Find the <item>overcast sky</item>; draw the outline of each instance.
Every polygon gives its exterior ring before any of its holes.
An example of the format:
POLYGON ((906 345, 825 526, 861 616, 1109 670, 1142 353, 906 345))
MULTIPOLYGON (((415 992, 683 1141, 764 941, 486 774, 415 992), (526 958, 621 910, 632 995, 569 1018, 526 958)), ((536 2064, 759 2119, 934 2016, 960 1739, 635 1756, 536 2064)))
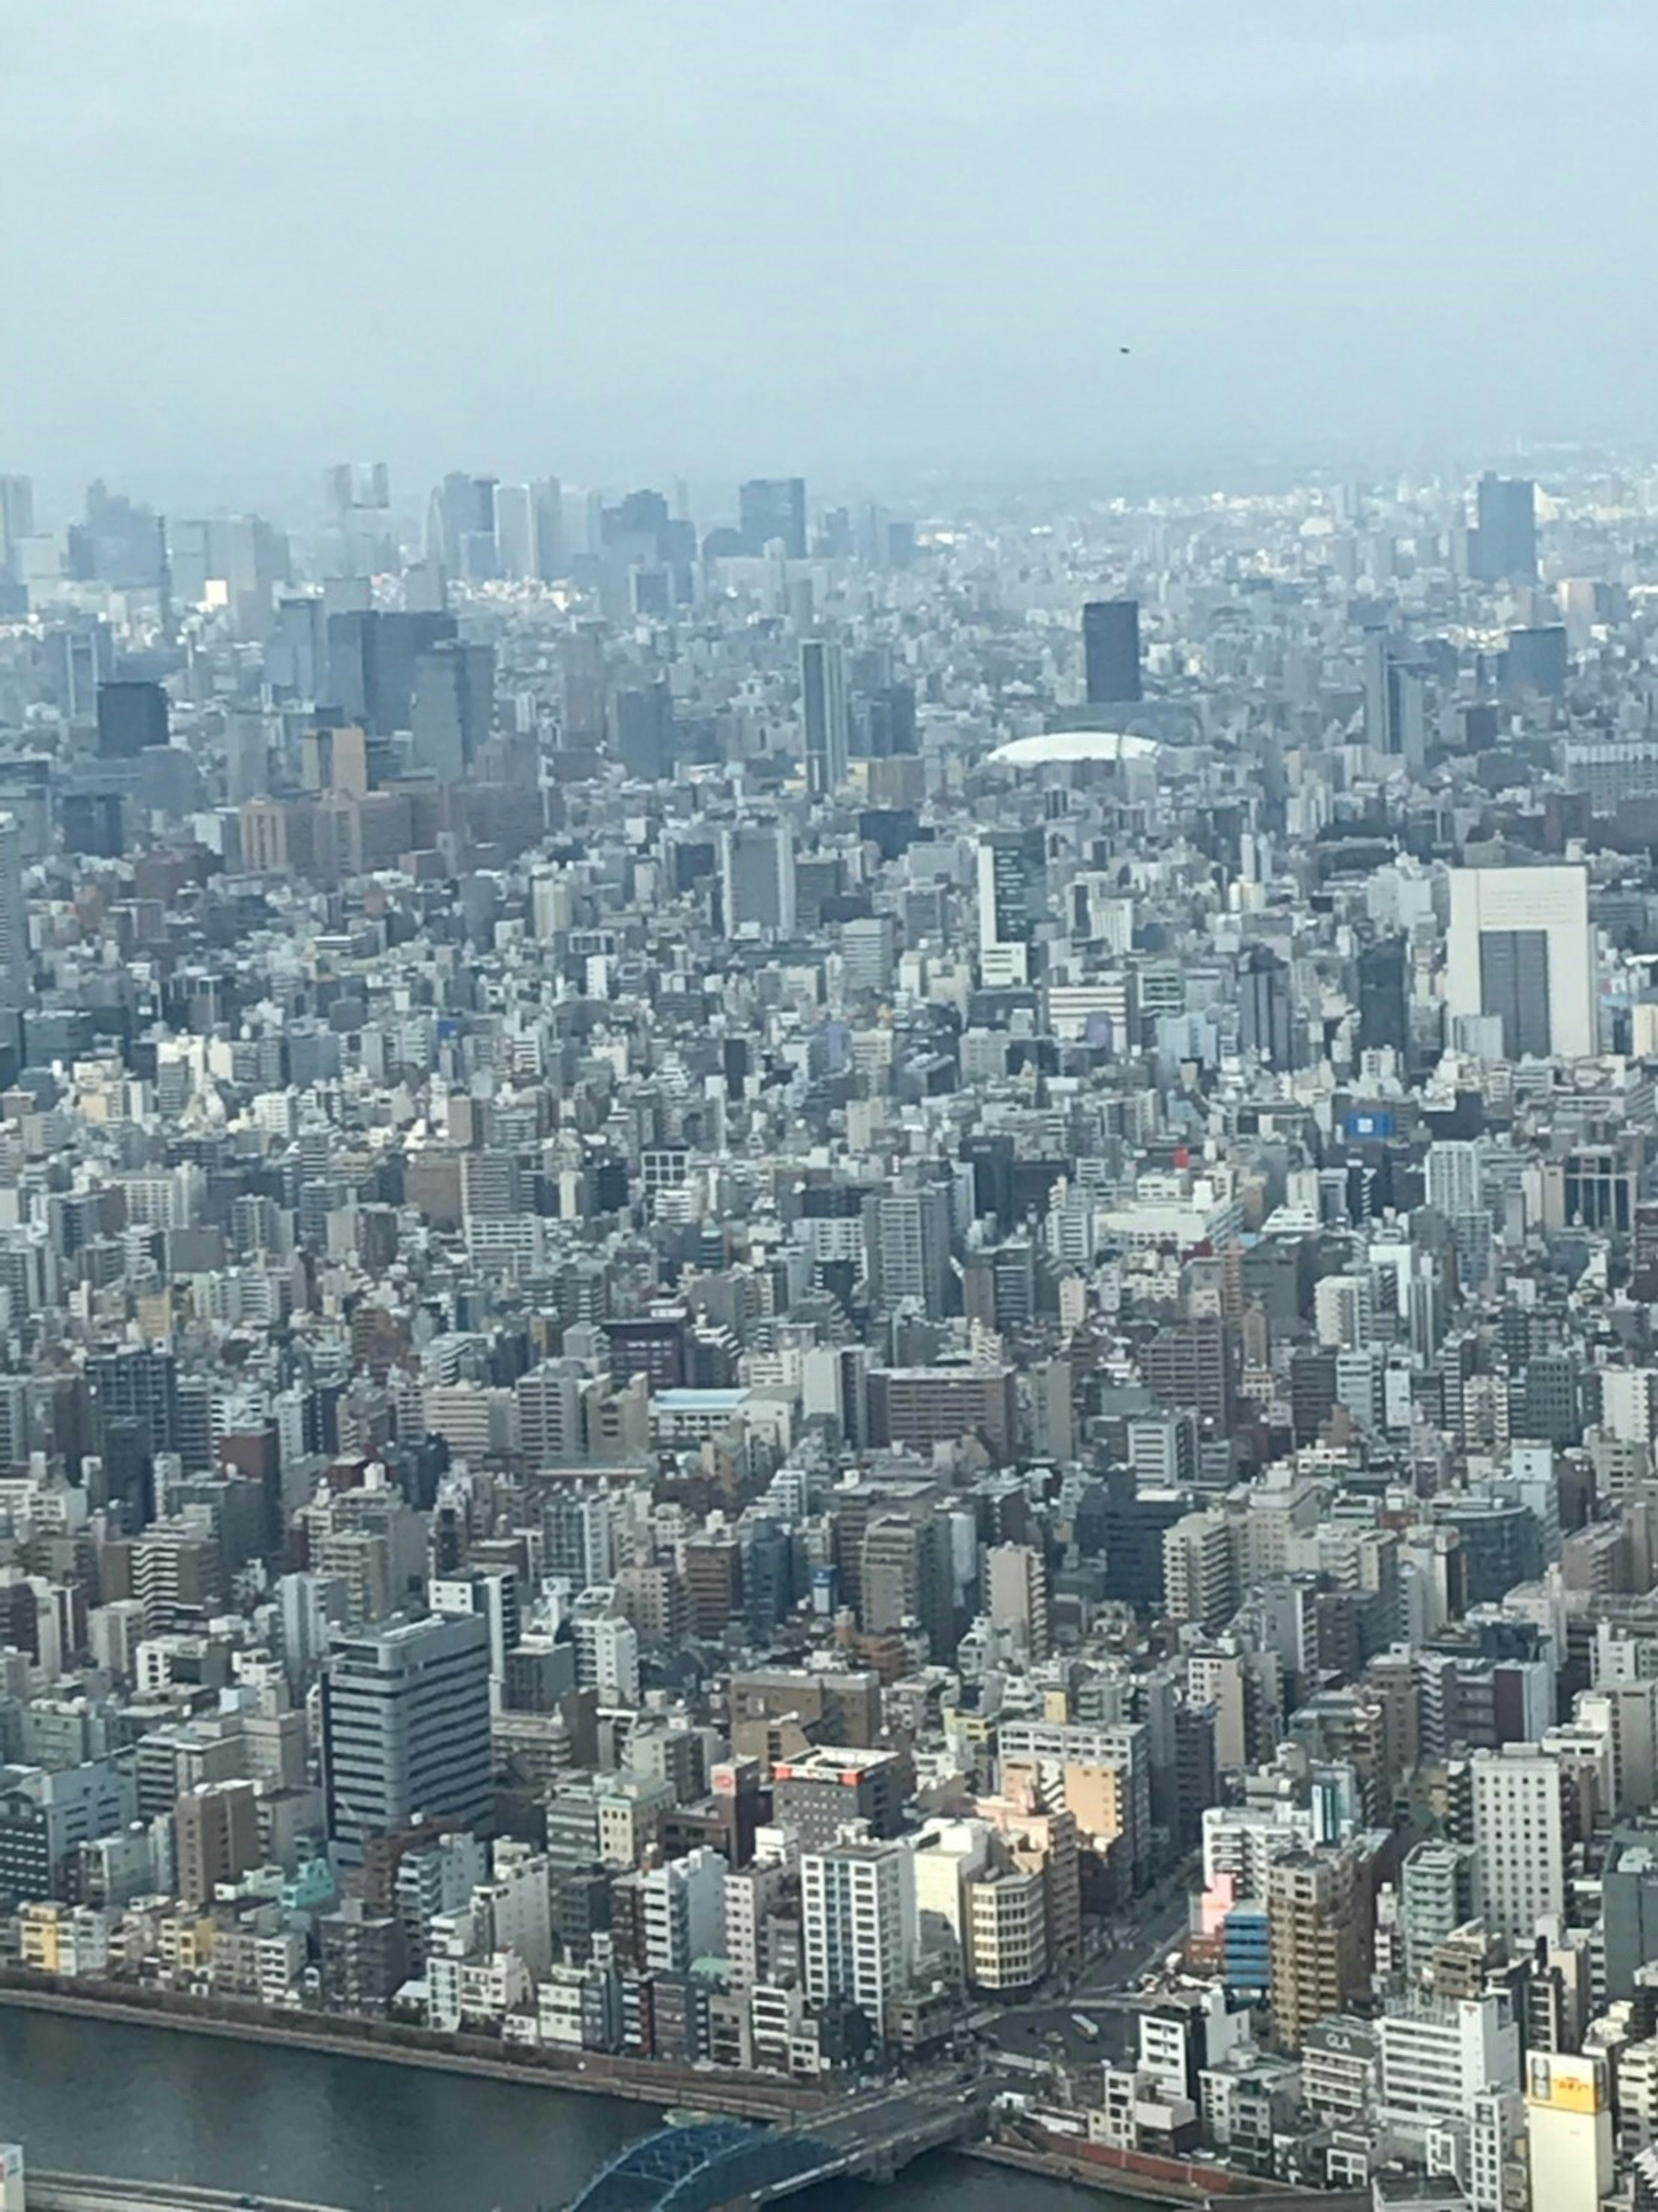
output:
POLYGON ((0 464, 67 487, 98 472, 158 497, 311 483, 331 456, 387 457, 402 487, 452 465, 604 484, 802 471, 827 485, 923 471, 1088 470, 1333 449, 1399 456, 1647 431, 1658 344, 1652 118, 1658 111, 1658 9, 1650 0, 1 0, 0 464))

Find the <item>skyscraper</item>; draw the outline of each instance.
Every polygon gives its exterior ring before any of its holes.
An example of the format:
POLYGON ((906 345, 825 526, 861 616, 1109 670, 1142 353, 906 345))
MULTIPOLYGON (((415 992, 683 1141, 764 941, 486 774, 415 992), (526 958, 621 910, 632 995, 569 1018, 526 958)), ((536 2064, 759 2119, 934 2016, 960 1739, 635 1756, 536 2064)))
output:
POLYGON ((147 748, 168 744, 170 732, 167 696, 161 684, 149 681, 116 681, 99 684, 97 693, 98 752, 100 759, 133 758, 147 748))
POLYGON ((0 811, 0 1009, 15 1010, 26 1005, 29 997, 30 971, 27 903, 24 884, 21 826, 15 813, 0 811))
POLYGON ((783 936, 792 935, 797 922, 793 832, 786 822, 747 822, 726 828, 720 836, 720 865, 723 924, 729 935, 750 927, 783 936))
POLYGON ((1402 1054, 1409 1044, 1406 942, 1403 937, 1391 937, 1362 948, 1357 958, 1358 1045, 1363 1051, 1388 1048, 1402 1054))
POLYGON ((1359 1923, 1368 1924, 1353 1856, 1345 1850, 1293 1851, 1270 1865, 1267 1888, 1269 2004, 1274 2040, 1284 2051, 1298 2051, 1309 2027, 1345 2009, 1364 1978, 1366 1942, 1359 1923))
POLYGON ((557 477, 534 480, 529 487, 532 514, 534 554, 534 574, 543 582, 551 582, 567 574, 568 567, 565 546, 562 487, 557 477))
POLYGON ((1479 1856, 1480 1914, 1491 1931, 1522 1949, 1533 1944, 1540 1915, 1563 1912, 1565 1900, 1565 1849, 1561 1763, 1530 1745, 1522 1743, 1476 1753, 1472 1762, 1473 1843, 1479 1856))
POLYGON ((1025 830, 990 831, 980 840, 977 864, 979 933, 982 969, 987 981, 1023 983, 1029 979, 1030 953, 1040 925, 1048 916, 1048 877, 1045 834, 1039 825, 1025 830))
POLYGON ((495 491, 495 537, 500 574, 509 580, 523 580, 535 574, 534 512, 531 488, 525 484, 500 484, 495 491))
POLYGON ((456 636, 456 620, 446 612, 353 608, 327 614, 327 704, 338 708, 346 720, 361 725, 374 736, 387 737, 410 726, 417 659, 440 641, 456 636))
POLYGON ((1292 1069, 1297 1063, 1291 971, 1288 964, 1267 945, 1251 945, 1240 964, 1238 972, 1239 1037, 1243 1050, 1254 1052, 1272 1068, 1292 1069))
POLYGON ((1082 620, 1087 702, 1091 704, 1139 702, 1142 696, 1139 611, 1139 603, 1132 599, 1085 603, 1082 620))
POLYGON ((1476 579, 1486 581, 1535 581, 1537 571, 1537 540, 1533 482, 1524 478, 1506 478, 1488 471, 1479 478, 1477 491, 1477 526, 1470 546, 1470 568, 1476 579))
POLYGON ((455 472, 446 477, 433 498, 428 550, 439 554, 449 575, 484 580, 500 573, 496 530, 496 479, 455 472))
POLYGON ((1499 660, 1502 690, 1509 696, 1517 697, 1533 694, 1546 697, 1562 697, 1565 692, 1570 668, 1568 631, 1563 624, 1544 624, 1510 631, 1508 646, 1499 660))
POLYGON ((847 781, 848 750, 847 706, 842 649, 837 641, 807 638, 800 647, 802 706, 808 788, 813 798, 826 796, 841 788, 847 781))
POLYGON ((32 479, 20 475, 0 476, 0 571, 15 579, 17 552, 21 541, 34 533, 34 510, 32 479))
POLYGON ((653 684, 617 691, 612 703, 616 752, 625 775, 652 784, 672 780, 674 762, 674 730, 671 686, 664 679, 653 684))
POLYGON ((388 1622, 373 1632, 335 1636, 322 1686, 323 1760, 329 1836, 344 1864, 360 1864, 367 1839, 409 1829, 422 1815, 480 1830, 487 1827, 492 1810, 489 1621, 479 1613, 388 1622))
POLYGON ((1399 658, 1398 641, 1382 629, 1367 632, 1364 641, 1364 720, 1366 741, 1373 751, 1419 770, 1424 763, 1427 738, 1427 695, 1423 671, 1399 658))
POLYGON ((1502 1057, 1588 1056, 1598 1048, 1598 1018, 1594 929, 1588 918, 1587 872, 1581 865, 1452 870, 1447 1003, 1451 1018, 1488 1016, 1500 1022, 1502 1057))
POLYGON ((495 660, 494 647, 447 640, 436 644, 416 661, 411 710, 414 763, 446 784, 461 781, 489 735, 493 722, 495 660))
POLYGON ((1046 1560, 1039 1549, 1030 1545, 1007 1543, 991 1547, 986 1554, 987 1607, 993 1621, 1011 1629, 1034 1662, 1047 1658, 1049 1650, 1048 1582, 1046 1560))
POLYGON ((807 550, 806 492, 803 478, 751 480, 742 484, 739 493, 739 530, 746 552, 757 555, 764 552, 768 544, 780 541, 788 559, 805 559, 807 550))

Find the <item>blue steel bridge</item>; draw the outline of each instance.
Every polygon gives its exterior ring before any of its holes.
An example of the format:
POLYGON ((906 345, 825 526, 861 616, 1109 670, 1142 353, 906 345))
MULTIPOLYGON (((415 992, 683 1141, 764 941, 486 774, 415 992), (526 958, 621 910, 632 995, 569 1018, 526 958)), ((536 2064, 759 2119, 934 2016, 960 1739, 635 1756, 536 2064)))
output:
POLYGON ((993 2085, 954 2083, 902 2089, 847 2101, 830 2114, 816 2117, 808 2129, 768 2128, 735 2119, 698 2120, 668 2125, 625 2148, 597 2174, 570 2208, 570 2212, 719 2212, 719 2208, 770 2203, 819 2184, 839 2179, 889 2179, 917 2155, 983 2135, 993 2085))

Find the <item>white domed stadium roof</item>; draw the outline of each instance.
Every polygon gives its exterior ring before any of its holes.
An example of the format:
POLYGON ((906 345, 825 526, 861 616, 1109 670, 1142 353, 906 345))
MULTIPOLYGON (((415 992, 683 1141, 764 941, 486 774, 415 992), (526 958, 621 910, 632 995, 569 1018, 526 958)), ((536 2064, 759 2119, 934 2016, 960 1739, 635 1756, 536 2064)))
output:
POLYGON ((1029 768, 1071 763, 1124 763, 1151 760, 1162 750, 1157 739, 1128 732, 1073 727, 1015 738, 999 745, 988 757, 988 763, 1015 768, 1029 768))

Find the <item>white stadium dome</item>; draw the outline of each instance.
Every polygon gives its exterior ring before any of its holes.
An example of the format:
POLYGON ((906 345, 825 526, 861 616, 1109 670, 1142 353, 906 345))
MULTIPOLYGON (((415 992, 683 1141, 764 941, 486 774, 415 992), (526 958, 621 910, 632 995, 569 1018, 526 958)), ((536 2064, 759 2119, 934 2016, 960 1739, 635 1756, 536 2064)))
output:
POLYGON ((988 763, 1023 769, 1072 763, 1123 763, 1152 760, 1162 749, 1157 739, 1127 732, 1073 727, 1011 739, 993 750, 987 757, 988 763))

